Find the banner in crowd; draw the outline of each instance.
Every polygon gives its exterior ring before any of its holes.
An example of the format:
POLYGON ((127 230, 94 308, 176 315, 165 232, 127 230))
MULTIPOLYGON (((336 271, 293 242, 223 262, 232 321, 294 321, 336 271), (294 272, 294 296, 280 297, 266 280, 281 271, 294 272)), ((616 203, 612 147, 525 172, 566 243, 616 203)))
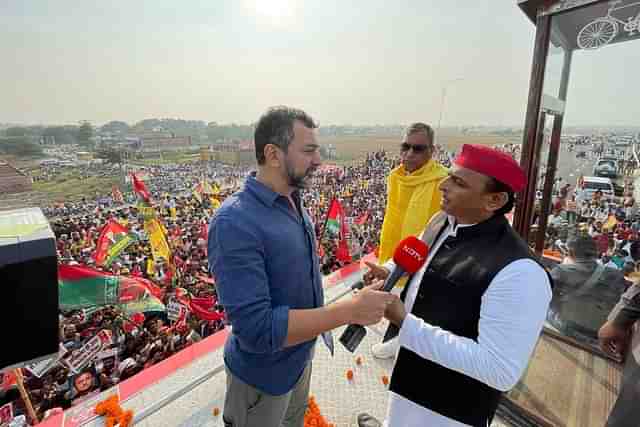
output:
POLYGON ((80 373, 83 368, 95 358, 97 354, 104 350, 108 346, 112 344, 112 336, 111 331, 105 329, 102 330, 79 349, 73 351, 69 356, 62 360, 62 363, 68 367, 73 373, 80 373))
POLYGON ((12 402, 10 402, 0 407, 0 426, 8 426, 13 419, 13 406, 12 402))
POLYGON ((151 195, 149 191, 143 181, 138 178, 134 172, 132 175, 132 182, 135 193, 139 195, 145 202, 151 203, 151 195))
POLYGON ((53 357, 34 363, 25 365, 25 369, 27 370, 36 377, 40 378, 44 375, 55 366, 58 364, 58 363, 67 352, 68 351, 61 342, 59 345, 59 350, 57 355, 53 357))
POLYGON ((114 185, 112 187, 112 197, 114 201, 121 204, 124 203, 124 198, 122 193, 118 187, 114 185))
POLYGON ((59 294, 59 307, 64 310, 81 309, 89 309, 97 306, 112 305, 126 305, 123 307, 126 311, 128 303, 139 302, 141 306, 150 305, 160 307, 154 300, 144 301, 144 299, 150 296, 156 299, 161 299, 163 295, 162 290, 152 282, 141 277, 129 276, 116 276, 82 265, 66 265, 60 264, 58 268, 59 294))
POLYGON ((157 213, 155 208, 151 206, 146 206, 141 203, 138 203, 136 207, 139 213, 143 218, 145 221, 157 218, 157 213))
POLYGON ((148 235, 152 253, 154 260, 157 260, 161 258, 168 262, 170 261, 170 251, 164 230, 162 226, 157 219, 152 219, 144 222, 144 228, 148 235))
POLYGON ((136 236, 128 231, 128 229, 117 222, 113 220, 109 220, 106 225, 102 229, 96 245, 96 249, 92 257, 98 266, 109 266, 126 248, 137 240, 136 236))
POLYGON ((169 320, 174 322, 179 319, 183 311, 187 308, 182 304, 173 298, 167 305, 167 316, 169 320))

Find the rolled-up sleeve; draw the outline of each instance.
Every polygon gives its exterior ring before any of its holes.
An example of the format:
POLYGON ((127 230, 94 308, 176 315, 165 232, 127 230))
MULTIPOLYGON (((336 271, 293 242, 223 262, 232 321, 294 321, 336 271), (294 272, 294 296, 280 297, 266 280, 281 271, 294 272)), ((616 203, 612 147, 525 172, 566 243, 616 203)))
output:
POLYGON ((640 319, 640 285, 632 285, 621 297, 619 302, 616 305, 609 316, 609 319, 613 321, 617 326, 626 329, 640 319))
POLYGON ((253 230, 246 222, 224 216, 216 216, 211 223, 208 244, 208 254, 211 273, 216 279, 216 286, 220 301, 232 326, 234 334, 245 351, 256 353, 271 353, 281 350, 284 346, 288 330, 289 306, 272 307, 268 279, 265 268, 265 251, 257 230, 253 230))

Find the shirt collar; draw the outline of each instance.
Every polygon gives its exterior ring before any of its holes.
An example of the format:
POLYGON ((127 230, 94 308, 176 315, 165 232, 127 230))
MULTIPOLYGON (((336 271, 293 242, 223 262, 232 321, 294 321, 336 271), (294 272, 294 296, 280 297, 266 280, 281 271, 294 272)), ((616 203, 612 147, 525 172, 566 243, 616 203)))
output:
MULTIPOLYGON (((277 199, 280 197, 284 197, 283 195, 274 191, 270 188, 256 179, 257 171, 251 171, 245 182, 245 187, 250 191, 261 201, 266 205, 272 207, 277 199)), ((292 194, 292 197, 295 201, 298 196, 298 190, 295 190, 292 194)))
POLYGON ((468 224, 458 224, 456 221, 455 217, 448 215, 448 221, 450 229, 449 234, 450 235, 455 237, 457 235, 458 229, 462 228, 471 227, 477 224, 478 223, 468 224))

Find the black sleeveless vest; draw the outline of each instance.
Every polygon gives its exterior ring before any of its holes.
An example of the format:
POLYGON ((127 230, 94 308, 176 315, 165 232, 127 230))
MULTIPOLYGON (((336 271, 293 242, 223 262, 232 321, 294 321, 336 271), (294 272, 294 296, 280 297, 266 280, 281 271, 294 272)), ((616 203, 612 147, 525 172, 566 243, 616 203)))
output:
MULTIPOLYGON (((514 260, 527 258, 536 261, 526 244, 508 223, 504 216, 498 215, 476 225, 457 229, 457 237, 450 237, 445 240, 425 271, 411 313, 427 322, 459 336, 477 340, 482 296, 497 273, 514 260)), ((486 427, 493 417, 501 396, 501 392, 481 382, 421 357, 401 346, 390 382, 390 390, 399 395, 444 416, 472 426, 486 427)))

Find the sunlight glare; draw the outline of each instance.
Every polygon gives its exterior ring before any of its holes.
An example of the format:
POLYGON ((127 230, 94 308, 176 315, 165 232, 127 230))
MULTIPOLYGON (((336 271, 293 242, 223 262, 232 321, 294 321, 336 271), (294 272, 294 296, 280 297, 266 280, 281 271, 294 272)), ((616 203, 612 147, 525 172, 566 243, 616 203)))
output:
POLYGON ((250 7, 258 17, 262 20, 269 21, 273 24, 279 25, 289 23, 294 16, 294 6, 292 0, 250 0, 250 7))

